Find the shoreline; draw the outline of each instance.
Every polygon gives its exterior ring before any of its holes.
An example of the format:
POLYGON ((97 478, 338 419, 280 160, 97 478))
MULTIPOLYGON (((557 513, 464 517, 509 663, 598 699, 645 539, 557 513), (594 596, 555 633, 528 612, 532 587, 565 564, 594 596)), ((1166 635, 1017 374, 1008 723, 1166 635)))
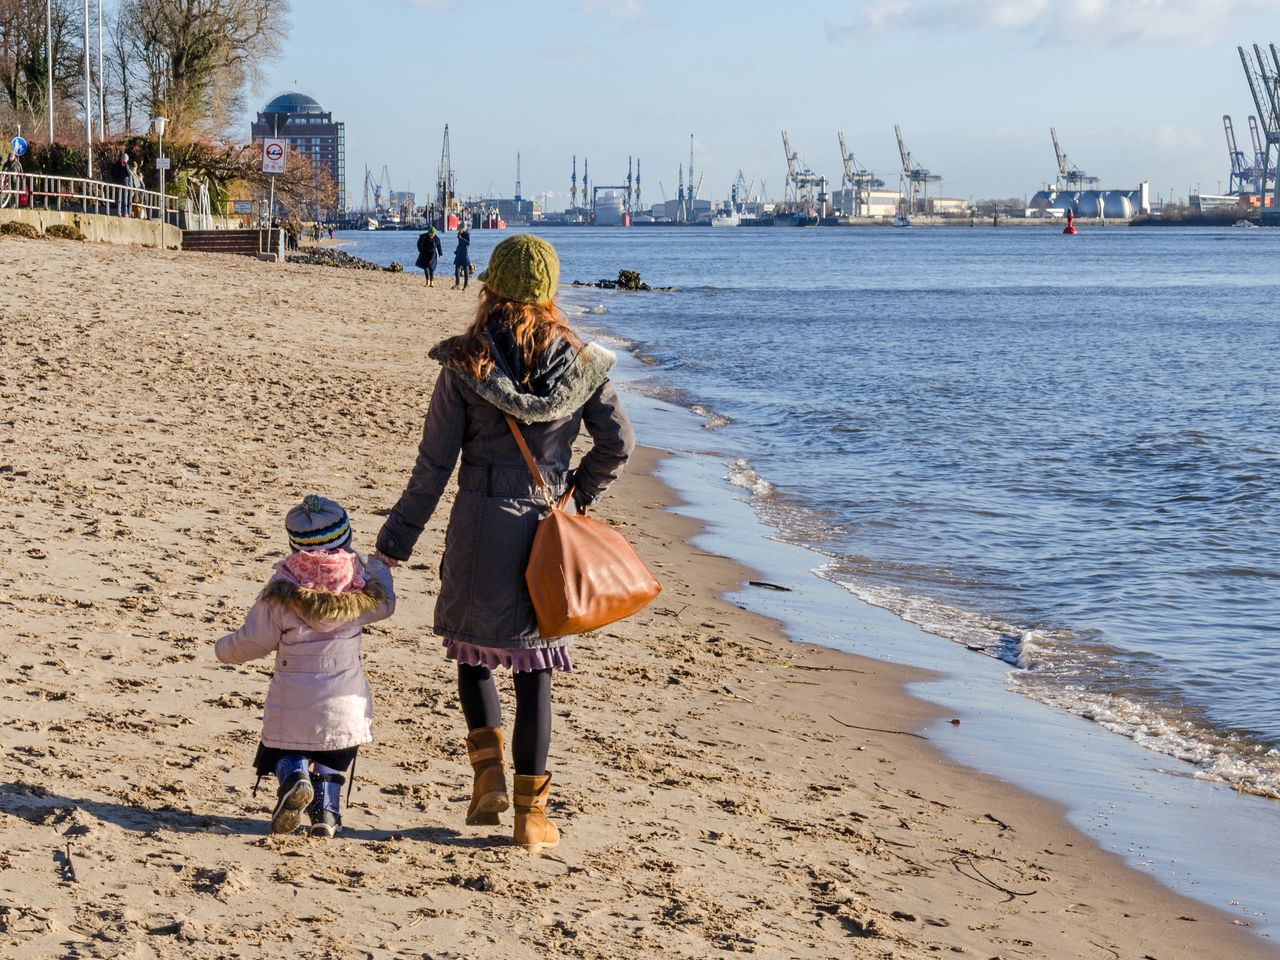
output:
POLYGON ((578 671, 557 681, 552 812, 566 832, 556 855, 532 859, 502 844, 500 832, 461 828, 468 775, 450 673, 428 628, 445 502, 412 561, 398 570, 399 612, 368 634, 365 653, 379 711, 343 839, 327 844, 270 836, 248 770, 268 667, 222 668, 212 662, 211 641, 240 618, 276 553, 280 506, 312 484, 348 502, 365 545, 407 473, 434 371, 419 359, 433 340, 465 322, 472 296, 424 288, 410 276, 252 263, 218 256, 0 240, 0 262, 14 282, 0 287, 0 312, 13 321, 0 338, 15 436, 0 452, 0 482, 14 506, 0 554, 0 598, 17 638, 0 656, 11 782, 0 790, 0 948, 18 958, 76 949, 91 957, 143 942, 160 957, 190 955, 193 942, 258 955, 299 940, 342 956, 464 942, 466 956, 691 956, 741 949, 765 957, 846 955, 860 946, 901 958, 954 949, 981 957, 1209 956, 1276 957, 1277 950, 1223 913, 1175 894, 1069 826, 1058 806, 949 761, 913 733, 965 735, 945 714, 902 690, 925 673, 785 639, 775 623, 720 597, 751 576, 743 566, 690 544, 703 528, 683 515, 654 450, 644 449, 599 512, 620 524, 668 588, 643 615, 577 642, 578 671), (56 860, 64 845, 78 879, 63 880, 56 860))

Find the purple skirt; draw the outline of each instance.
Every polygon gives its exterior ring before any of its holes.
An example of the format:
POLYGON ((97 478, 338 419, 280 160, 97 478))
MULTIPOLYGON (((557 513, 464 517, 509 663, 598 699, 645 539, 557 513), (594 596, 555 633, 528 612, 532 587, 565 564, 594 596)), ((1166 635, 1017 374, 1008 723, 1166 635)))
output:
POLYGON ((504 667, 516 672, 530 672, 547 669, 570 672, 573 666, 567 647, 516 649, 495 648, 444 638, 443 642, 447 659, 471 666, 485 666, 491 669, 504 667))

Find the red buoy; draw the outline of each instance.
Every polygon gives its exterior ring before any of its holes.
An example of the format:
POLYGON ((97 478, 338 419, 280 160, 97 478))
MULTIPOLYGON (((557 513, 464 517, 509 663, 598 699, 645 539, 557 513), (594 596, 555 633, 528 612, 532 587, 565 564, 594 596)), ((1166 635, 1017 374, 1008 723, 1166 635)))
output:
POLYGON ((1074 224, 1074 216, 1073 211, 1069 210, 1067 212, 1067 226, 1062 232, 1067 235, 1077 235, 1077 230, 1074 224))

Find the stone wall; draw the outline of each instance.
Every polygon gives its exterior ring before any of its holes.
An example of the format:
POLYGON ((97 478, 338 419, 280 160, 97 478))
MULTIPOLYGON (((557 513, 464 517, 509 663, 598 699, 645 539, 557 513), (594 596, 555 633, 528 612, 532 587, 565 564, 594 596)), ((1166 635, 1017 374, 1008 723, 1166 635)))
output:
MULTIPOLYGON (((160 246, 161 226, 157 220, 146 220, 67 211, 4 208, 0 210, 0 223, 14 221, 30 223, 43 233, 53 224, 64 224, 77 227, 87 240, 128 245, 160 246)), ((171 249, 182 249, 182 230, 167 224, 164 228, 165 246, 171 249)))

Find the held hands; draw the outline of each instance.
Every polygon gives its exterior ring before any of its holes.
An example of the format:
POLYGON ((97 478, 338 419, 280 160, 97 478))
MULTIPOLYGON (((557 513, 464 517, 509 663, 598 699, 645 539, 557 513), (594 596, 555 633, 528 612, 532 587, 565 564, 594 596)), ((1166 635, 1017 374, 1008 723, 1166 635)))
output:
POLYGON ((371 555, 377 558, 390 569, 399 565, 399 561, 382 553, 382 552, 375 549, 371 555))

